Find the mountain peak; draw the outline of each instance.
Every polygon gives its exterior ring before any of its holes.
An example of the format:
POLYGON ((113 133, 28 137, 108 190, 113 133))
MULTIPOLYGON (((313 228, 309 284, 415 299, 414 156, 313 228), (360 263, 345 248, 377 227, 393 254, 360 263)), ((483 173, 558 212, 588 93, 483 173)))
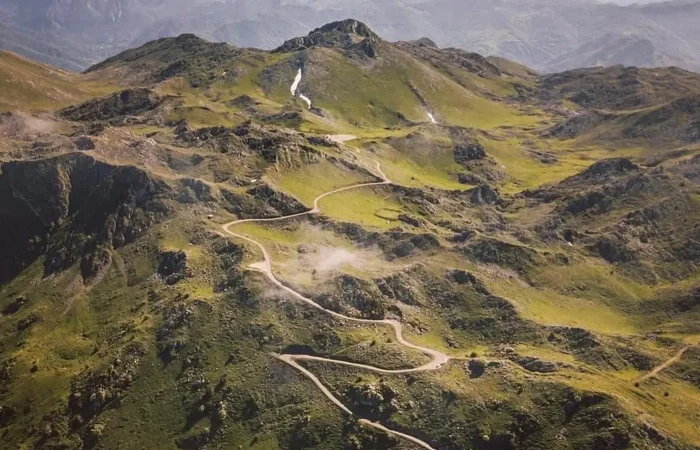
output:
POLYGON ((416 40, 409 42, 411 43, 419 46, 432 48, 439 49, 439 46, 431 39, 427 37, 423 37, 416 40))
POLYGON ((367 56, 372 57, 376 56, 376 49, 374 44, 382 39, 365 24, 359 21, 352 19, 347 19, 341 21, 333 22, 311 31, 306 37, 298 37, 287 41, 273 52, 279 52, 279 53, 299 51, 317 47, 336 48, 345 50, 358 49, 367 56))
POLYGON ((315 30, 310 34, 321 32, 319 33, 326 33, 337 32, 351 34, 367 38, 378 38, 378 35, 373 32, 367 25, 354 19, 348 19, 329 23, 315 30))

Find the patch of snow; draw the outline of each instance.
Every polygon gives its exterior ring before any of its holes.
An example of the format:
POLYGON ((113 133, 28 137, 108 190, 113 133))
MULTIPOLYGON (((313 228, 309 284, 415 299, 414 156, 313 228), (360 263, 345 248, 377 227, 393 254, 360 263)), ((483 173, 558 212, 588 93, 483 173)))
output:
POLYGON ((433 124, 437 124, 437 122, 432 113, 428 112, 427 114, 429 118, 433 124))
POLYGON ((302 79, 302 72, 301 68, 300 68, 293 83, 291 87, 291 92, 292 96, 296 96, 296 92, 300 83, 302 79))
POLYGON ((326 137, 332 141, 338 143, 343 144, 343 143, 357 139, 358 138, 354 135, 327 135, 326 137))
POLYGON ((307 104, 309 109, 313 108, 312 107, 312 103, 310 99, 302 94, 300 94, 300 98, 306 102, 307 104))
MULTIPOLYGON (((290 89, 292 96, 296 96, 299 85, 302 79, 302 71, 301 67, 298 71, 293 84, 292 85, 290 89)), ((309 109, 313 108, 312 107, 312 103, 310 99, 304 95, 300 93, 299 96, 301 99, 307 103, 309 109)))

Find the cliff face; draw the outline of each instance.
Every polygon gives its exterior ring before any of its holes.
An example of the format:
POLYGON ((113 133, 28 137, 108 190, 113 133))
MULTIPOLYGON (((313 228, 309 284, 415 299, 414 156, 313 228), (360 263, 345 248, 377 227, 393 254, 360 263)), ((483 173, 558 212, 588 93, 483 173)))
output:
POLYGON ((104 260, 110 251, 132 240, 168 210, 157 200, 169 191, 165 184, 154 180, 143 171, 133 167, 112 166, 82 154, 71 154, 40 161, 17 161, 4 164, 0 181, 0 244, 4 250, 0 256, 0 282, 10 280, 24 267, 45 253, 45 276, 66 268, 82 259, 83 276, 87 278, 93 275, 97 259, 104 260))

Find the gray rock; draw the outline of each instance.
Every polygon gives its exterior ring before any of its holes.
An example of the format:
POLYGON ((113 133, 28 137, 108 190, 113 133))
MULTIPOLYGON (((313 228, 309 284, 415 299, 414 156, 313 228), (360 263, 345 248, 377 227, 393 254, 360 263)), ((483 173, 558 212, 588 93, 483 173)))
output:
POLYGON ((542 373, 553 373, 558 371, 558 367, 555 363, 544 361, 534 357, 524 357, 517 360, 517 363, 525 369, 531 372, 542 373))
POLYGON ((80 136, 75 140, 74 144, 77 150, 81 151, 85 151, 94 150, 96 146, 92 138, 85 136, 80 136))

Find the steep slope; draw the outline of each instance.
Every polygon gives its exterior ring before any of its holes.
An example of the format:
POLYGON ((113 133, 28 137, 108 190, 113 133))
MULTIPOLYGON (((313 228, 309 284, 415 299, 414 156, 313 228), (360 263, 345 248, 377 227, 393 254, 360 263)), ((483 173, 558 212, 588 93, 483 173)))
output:
POLYGON ((108 92, 112 89, 107 83, 91 81, 84 77, 31 61, 17 55, 7 52, 0 52, 0 86, 6 92, 0 100, 0 112, 19 110, 34 111, 45 109, 50 109, 55 106, 65 106, 83 101, 101 93, 108 92))

